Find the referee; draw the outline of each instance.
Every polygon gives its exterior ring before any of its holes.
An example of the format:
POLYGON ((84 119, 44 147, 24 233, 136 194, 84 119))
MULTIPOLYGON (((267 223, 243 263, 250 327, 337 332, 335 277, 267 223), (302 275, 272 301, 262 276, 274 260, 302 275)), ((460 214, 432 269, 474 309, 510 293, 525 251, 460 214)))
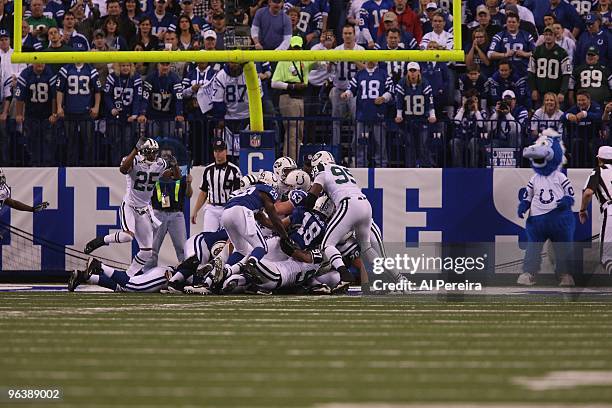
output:
POLYGON ((587 208, 594 194, 600 203, 600 209, 603 214, 603 217, 600 234, 600 262, 609 275, 612 271, 612 208, 609 208, 612 204, 612 147, 608 146, 603 146, 599 148, 597 156, 598 164, 589 178, 583 192, 581 205, 579 215, 580 222, 584 225, 588 218, 587 208))
POLYGON ((204 206, 204 221, 203 232, 215 232, 219 230, 221 226, 220 219, 225 205, 229 199, 232 192, 240 188, 241 173, 238 167, 227 160, 227 145, 223 139, 216 139, 213 144, 213 150, 215 162, 208 165, 204 168, 203 178, 199 193, 191 220, 192 224, 197 224, 197 215, 200 209, 204 206))

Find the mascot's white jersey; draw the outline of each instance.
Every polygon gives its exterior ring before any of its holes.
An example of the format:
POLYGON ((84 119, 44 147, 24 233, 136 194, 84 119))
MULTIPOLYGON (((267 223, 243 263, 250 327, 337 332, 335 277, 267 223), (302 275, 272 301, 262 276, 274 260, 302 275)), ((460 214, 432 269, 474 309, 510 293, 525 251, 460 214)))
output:
POLYGON ((556 208, 558 204, 557 201, 566 195, 574 198, 574 191, 570 181, 565 174, 557 170, 547 177, 539 174, 534 174, 527 185, 527 195, 526 200, 531 202, 531 216, 536 216, 548 213, 556 208))

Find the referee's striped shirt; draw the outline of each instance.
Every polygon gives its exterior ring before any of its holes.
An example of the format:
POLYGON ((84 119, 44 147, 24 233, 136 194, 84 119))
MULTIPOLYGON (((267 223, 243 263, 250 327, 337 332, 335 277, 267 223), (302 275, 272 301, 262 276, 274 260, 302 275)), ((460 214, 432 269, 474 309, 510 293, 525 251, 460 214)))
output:
POLYGON ((600 207, 602 213, 608 207, 604 204, 612 202, 612 165, 608 164, 604 164, 603 166, 595 168, 587 181, 585 188, 591 189, 594 193, 600 203, 601 209, 600 207))
POLYGON ((202 183, 200 189, 207 194, 208 202, 214 205, 221 206, 226 204, 229 199, 232 192, 240 188, 241 173, 239 167, 229 161, 223 164, 211 163, 204 168, 202 183))

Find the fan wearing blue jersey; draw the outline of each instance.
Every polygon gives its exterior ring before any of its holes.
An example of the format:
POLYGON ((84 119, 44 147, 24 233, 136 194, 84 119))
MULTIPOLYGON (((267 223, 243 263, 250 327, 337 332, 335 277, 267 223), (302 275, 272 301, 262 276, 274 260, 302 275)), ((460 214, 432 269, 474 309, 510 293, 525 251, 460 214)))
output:
POLYGON ((351 81, 350 89, 343 93, 341 97, 346 100, 356 96, 356 128, 353 141, 353 147, 355 154, 357 167, 387 167, 386 133, 384 123, 386 108, 386 104, 393 99, 393 82, 391 77, 386 74, 385 70, 377 67, 378 63, 370 60, 366 65, 366 69, 359 71, 351 81))
POLYGON ((502 60, 499 63, 497 72, 487 81, 485 88, 488 92, 488 104, 490 108, 495 107, 496 103, 502 99, 502 94, 507 90, 512 90, 515 94, 519 103, 526 106, 530 106, 531 99, 527 87, 527 82, 525 77, 519 77, 518 75, 514 74, 511 63, 507 60, 502 60))
POLYGON ((305 48, 310 48, 311 45, 314 45, 313 41, 317 40, 320 36, 323 25, 323 14, 321 8, 321 0, 314 1, 312 0, 288 0, 285 4, 285 11, 287 12, 290 8, 295 7, 299 10, 298 21, 296 27, 298 33, 294 33, 294 35, 299 35, 305 38, 305 48))
POLYGON ((262 172, 257 184, 235 193, 226 205, 221 218, 221 225, 226 231, 234 247, 234 251, 228 260, 232 274, 238 273, 241 267, 248 265, 252 266, 264 257, 268 250, 267 244, 258 225, 257 220, 264 220, 262 211, 265 211, 271 226, 278 235, 284 240, 289 241, 287 234, 281 221, 275 210, 274 204, 279 198, 279 194, 276 188, 278 181, 277 177, 271 172, 262 172), (244 258, 246 265, 241 262, 244 258))
POLYGON ((428 82, 422 78, 419 64, 411 61, 408 65, 408 73, 398 84, 395 88, 396 116, 394 121, 398 124, 405 123, 404 130, 407 141, 405 145, 406 166, 413 167, 417 162, 417 150, 414 146, 418 146, 418 164, 422 167, 429 167, 432 163, 431 151, 429 149, 429 125, 437 122, 433 100, 432 89, 428 82))
POLYGON ((607 27, 602 28, 601 23, 601 16, 597 13, 590 13, 585 20, 587 28, 587 30, 581 34, 577 42, 577 46, 575 56, 575 65, 577 66, 585 63, 587 50, 592 46, 599 50, 599 62, 602 64, 607 66, 612 60, 612 35, 607 27))
POLYGON ((377 41, 375 49, 401 49, 416 50, 420 48, 416 40, 411 33, 403 30, 399 23, 397 15, 394 12, 390 11, 384 14, 383 23, 378 32, 377 41), (392 46, 388 44, 388 34, 392 31, 397 32, 398 38, 396 43, 392 46))
POLYGON ((77 63, 63 66, 58 73, 56 98, 58 119, 63 117, 66 135, 66 161, 68 166, 81 165, 94 165, 94 119, 98 116, 101 99, 101 84, 97 70, 90 64, 77 63))
POLYGON ((106 134, 107 138, 110 142, 110 159, 113 164, 119 163, 125 152, 129 151, 132 145, 133 128, 141 108, 142 100, 142 80, 141 75, 135 72, 135 68, 133 63, 122 63, 117 65, 114 73, 108 76, 104 88, 104 103, 107 133, 106 134))
POLYGON ((89 51, 90 49, 89 42, 86 37, 75 30, 76 21, 74 13, 71 11, 67 11, 64 16, 63 21, 63 29, 60 33, 62 36, 62 41, 67 45, 73 49, 77 51, 89 51))
POLYGON ((21 72, 18 78, 15 93, 16 103, 15 107, 16 113, 15 117, 17 125, 23 125, 24 134, 32 157, 33 165, 50 166, 56 165, 55 159, 56 147, 56 138, 52 131, 52 125, 56 124, 55 103, 55 95, 56 77, 51 69, 44 64, 34 64, 21 72))
POLYGON ((492 60, 499 61, 497 60, 507 59, 511 62, 513 70, 519 77, 523 77, 527 75, 528 64, 535 46, 534 38, 527 32, 519 29, 520 21, 519 17, 514 14, 508 14, 506 21, 506 30, 502 31, 494 36, 487 55, 492 60))
POLYGON ((146 15, 151 19, 152 27, 152 34, 156 36, 161 39, 163 39, 163 36, 166 31, 176 31, 176 26, 177 22, 176 17, 167 11, 167 5, 165 0, 155 0, 155 7, 146 15))
POLYGON ((175 73, 171 72, 170 63, 165 62, 161 62, 155 71, 148 75, 143 83, 143 102, 140 113, 139 122, 148 122, 149 135, 168 137, 175 137, 176 122, 180 123, 184 122, 182 93, 183 89, 181 80, 175 73))
MULTIPOLYGON (((550 0, 550 6, 548 12, 554 16, 561 25, 571 31, 574 38, 578 38, 578 36, 584 28, 584 23, 581 18, 581 16, 585 16, 594 11, 592 0, 573 0, 569 2, 565 0, 550 0)), ((595 0, 596 3, 599 0, 595 0)))
POLYGON ((367 0, 362 6, 359 15, 359 28, 364 39, 367 43, 367 47, 370 49, 374 49, 375 47, 379 25, 382 23, 384 14, 392 8, 394 4, 389 0, 367 0))

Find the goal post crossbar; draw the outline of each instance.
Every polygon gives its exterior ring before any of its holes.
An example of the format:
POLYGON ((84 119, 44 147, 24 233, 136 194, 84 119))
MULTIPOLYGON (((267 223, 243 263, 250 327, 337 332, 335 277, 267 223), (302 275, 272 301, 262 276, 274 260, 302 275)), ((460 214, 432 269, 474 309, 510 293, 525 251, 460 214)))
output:
POLYGON ((22 52, 22 42, 18 40, 22 38, 23 0, 14 0, 14 51, 11 57, 12 63, 44 63, 59 64, 72 63, 173 62, 228 62, 245 63, 244 71, 249 101, 250 129, 254 131, 263 131, 263 112, 257 73, 253 62, 304 61, 328 61, 332 62, 345 61, 412 61, 419 62, 434 61, 443 62, 464 61, 465 54, 462 49, 461 2, 457 0, 453 1, 453 22, 454 46, 452 50, 288 50, 236 50, 214 51, 118 51, 84 52, 22 52))

